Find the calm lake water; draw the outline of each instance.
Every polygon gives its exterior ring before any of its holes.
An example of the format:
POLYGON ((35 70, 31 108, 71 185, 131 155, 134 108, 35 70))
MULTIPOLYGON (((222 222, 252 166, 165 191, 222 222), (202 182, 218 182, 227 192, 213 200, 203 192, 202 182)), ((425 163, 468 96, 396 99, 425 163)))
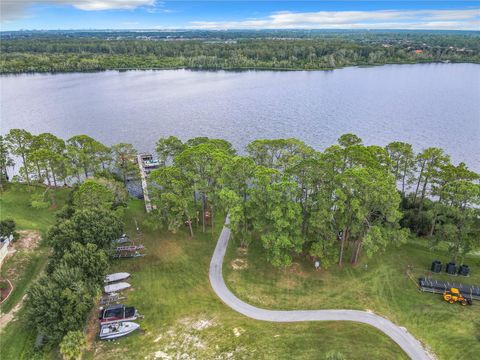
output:
POLYGON ((240 150, 253 139, 265 138, 296 137, 319 149, 333 144, 340 135, 347 132, 357 133, 368 144, 384 145, 393 140, 411 142, 417 150, 431 146, 443 147, 455 162, 464 161, 474 170, 480 171, 480 65, 468 64, 419 64, 415 65, 391 65, 367 68, 349 68, 331 71, 301 72, 205 72, 181 70, 115 72, 1 76, 1 133, 14 127, 27 129, 33 133, 50 132, 65 138, 78 134, 88 134, 109 145, 119 142, 132 142, 140 151, 152 151, 157 138, 174 134, 184 140, 198 135, 228 139, 240 150))

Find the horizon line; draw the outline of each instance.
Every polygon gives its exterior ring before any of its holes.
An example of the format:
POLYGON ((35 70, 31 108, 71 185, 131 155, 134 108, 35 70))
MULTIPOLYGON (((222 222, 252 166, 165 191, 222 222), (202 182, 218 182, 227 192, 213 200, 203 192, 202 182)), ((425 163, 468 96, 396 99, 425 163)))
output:
POLYGON ((209 29, 195 28, 184 28, 180 27, 178 28, 125 28, 121 29, 107 28, 82 28, 60 29, 28 29, 6 30, 0 30, 0 32, 17 32, 36 31, 40 32, 55 31, 113 31, 111 32, 120 31, 133 31, 144 32, 149 31, 153 32, 174 31, 196 31, 211 32, 234 31, 254 32, 263 31, 327 31, 331 32, 340 31, 349 31, 353 32, 366 31, 376 32, 389 31, 401 31, 410 32, 414 31, 431 32, 480 32, 480 29, 420 29, 388 28, 382 29, 376 28, 372 29, 368 28, 358 28, 354 29, 348 28, 335 28, 337 29, 328 28, 256 28, 245 29, 239 28, 209 29))

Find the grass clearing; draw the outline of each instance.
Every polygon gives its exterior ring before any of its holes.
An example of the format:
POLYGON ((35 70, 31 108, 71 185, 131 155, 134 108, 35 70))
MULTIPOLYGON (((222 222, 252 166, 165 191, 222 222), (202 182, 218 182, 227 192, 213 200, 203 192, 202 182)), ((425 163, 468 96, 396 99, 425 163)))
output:
MULTIPOLYGON (((451 305, 443 301, 442 296, 418 291, 415 283, 417 278, 428 274, 431 261, 438 258, 445 263, 448 257, 445 251, 430 251, 419 239, 397 248, 390 248, 387 252, 372 259, 364 259, 355 267, 346 264, 343 268, 334 266, 327 270, 315 270, 312 263, 301 257, 294 258, 294 266, 286 269, 276 269, 269 265, 259 242, 253 242, 247 250, 238 251, 237 245, 230 243, 225 260, 224 273, 227 285, 240 298, 256 306, 273 309, 335 309, 346 308, 372 311, 388 318, 397 324, 405 327, 430 348, 441 359, 451 359, 452 349, 461 349, 463 358, 477 358, 480 351, 479 333, 480 321, 480 303, 475 301, 474 306, 464 307, 457 304, 451 305), (239 270, 231 267, 231 261, 242 257, 248 264, 247 268, 239 270)), ((470 257, 464 262, 470 265, 472 273, 471 277, 454 277, 444 274, 435 274, 434 278, 466 283, 480 284, 480 257, 470 257)))
POLYGON ((9 183, 4 191, 0 193, 0 221, 10 217, 15 220, 19 230, 39 230, 42 234, 45 233, 49 226, 53 225, 55 221, 55 211, 63 206, 70 190, 63 188, 54 189, 54 194, 57 204, 48 209, 35 209, 30 204, 32 195, 37 194, 41 194, 45 192, 45 187, 41 186, 28 186, 23 184, 13 183, 9 183))
POLYGON ((209 264, 221 225, 220 218, 214 235, 198 233, 195 239, 190 239, 185 230, 176 234, 142 229, 142 234, 136 234, 135 220, 141 225, 144 215, 142 201, 132 200, 127 211, 127 231, 136 242, 145 244, 147 255, 143 258, 115 261, 111 271, 127 271, 133 275, 129 280, 133 290, 126 292, 128 299, 123 303, 135 306, 145 317, 140 321, 142 331, 114 342, 95 341, 87 355, 87 359, 239 359, 322 359, 325 353, 332 350, 340 351, 350 359, 405 359, 403 352, 390 339, 374 328, 361 324, 342 322, 319 322, 292 324, 281 324, 256 321, 245 317, 231 310, 219 300, 210 288, 208 277, 209 264))
MULTIPOLYGON (((30 198, 32 194, 38 194, 45 191, 44 187, 29 186, 10 183, 0 195, 0 220, 8 218, 14 219, 22 237, 12 245, 17 250, 6 259, 1 268, 0 274, 2 278, 7 278, 13 283, 14 289, 11 295, 0 307, 2 314, 9 312, 19 303, 32 283, 41 273, 47 261, 49 248, 40 238, 44 236, 47 230, 55 221, 55 212, 64 205, 69 192, 69 189, 55 189, 54 194, 57 205, 49 209, 36 209, 30 206, 30 198)), ((0 339, 1 359, 18 359, 25 358, 33 345, 36 335, 22 315, 23 311, 20 309, 13 320, 9 322, 1 334, 0 339)))
MULTIPOLYGON (((349 359, 407 359, 400 348, 381 332, 366 325, 347 322, 318 322, 291 324, 282 324, 257 321, 244 317, 225 306, 211 290, 208 279, 208 267, 221 225, 220 218, 215 234, 198 234, 195 239, 190 239, 187 233, 182 231, 176 234, 144 229, 138 235, 135 229, 135 221, 141 224, 145 216, 142 201, 131 200, 126 213, 127 231, 132 238, 146 246, 146 256, 142 258, 114 261, 110 271, 127 271, 133 275, 129 281, 133 287, 124 303, 137 307, 146 318, 139 320, 143 330, 115 342, 101 342, 96 340, 98 325, 95 319, 96 309, 92 311, 92 323, 88 326, 90 339, 85 359, 213 359, 322 359, 327 352, 333 350, 340 351, 349 359)), ((20 309, 17 317, 7 327, 0 337, 1 358, 6 360, 29 359, 31 349, 37 336, 20 309)), ((59 355, 55 351, 45 353, 44 359, 57 359, 59 355)))

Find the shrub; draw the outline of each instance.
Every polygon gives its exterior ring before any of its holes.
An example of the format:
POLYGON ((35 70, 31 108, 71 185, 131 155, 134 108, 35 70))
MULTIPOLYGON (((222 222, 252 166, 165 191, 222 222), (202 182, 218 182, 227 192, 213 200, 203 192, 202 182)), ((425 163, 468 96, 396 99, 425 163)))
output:
POLYGON ((60 352, 65 360, 75 360, 80 358, 83 351, 86 345, 85 337, 83 333, 79 331, 69 331, 63 338, 60 344, 60 352))

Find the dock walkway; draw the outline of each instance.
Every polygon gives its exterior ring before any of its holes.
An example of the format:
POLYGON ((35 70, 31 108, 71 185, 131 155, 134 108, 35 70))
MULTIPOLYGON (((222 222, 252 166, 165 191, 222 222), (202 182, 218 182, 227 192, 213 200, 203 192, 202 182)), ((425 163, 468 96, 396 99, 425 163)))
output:
POLYGON ((149 213, 152 211, 152 207, 151 202, 148 191, 147 184, 147 174, 145 169, 143 165, 143 162, 142 155, 138 154, 137 157, 137 162, 139 167, 141 179, 141 183, 143 192, 145 207, 146 212, 149 213))

